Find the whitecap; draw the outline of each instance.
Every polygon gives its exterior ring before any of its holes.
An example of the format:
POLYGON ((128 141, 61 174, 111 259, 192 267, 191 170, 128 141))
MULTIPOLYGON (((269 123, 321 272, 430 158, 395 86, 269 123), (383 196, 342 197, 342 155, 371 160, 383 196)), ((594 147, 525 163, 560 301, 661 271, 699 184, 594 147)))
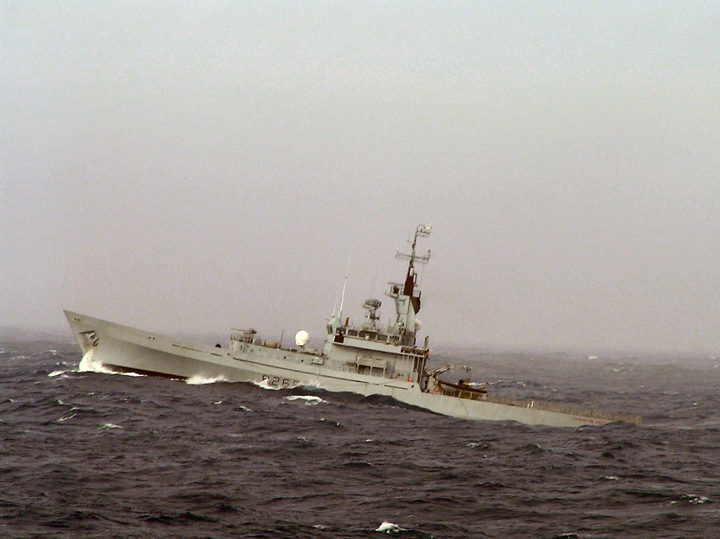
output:
POLYGON ((75 417, 77 415, 73 413, 73 414, 63 416, 56 420, 56 423, 62 423, 71 419, 75 417))
POLYGON ((316 396, 293 395, 285 397, 285 400, 292 401, 300 400, 304 400, 306 405, 316 405, 322 403, 326 403, 326 401, 316 396))
POLYGON ((122 429, 123 427, 116 424, 110 423, 106 423, 99 425, 98 429, 122 429))
POLYGON ((396 535, 401 531, 405 531, 404 529, 395 524, 388 521, 383 521, 383 523, 374 531, 396 535))
POLYGON ((200 375, 196 375, 186 379, 185 383, 189 385, 202 385, 215 383, 222 382, 227 382, 227 378, 221 375, 214 377, 207 377, 200 375))
POLYGON ((66 373, 68 371, 61 370, 57 370, 48 374, 48 377, 54 377, 62 375, 66 373))
POLYGON ((706 503, 710 501, 708 497, 691 494, 685 494, 680 498, 694 505, 706 503))

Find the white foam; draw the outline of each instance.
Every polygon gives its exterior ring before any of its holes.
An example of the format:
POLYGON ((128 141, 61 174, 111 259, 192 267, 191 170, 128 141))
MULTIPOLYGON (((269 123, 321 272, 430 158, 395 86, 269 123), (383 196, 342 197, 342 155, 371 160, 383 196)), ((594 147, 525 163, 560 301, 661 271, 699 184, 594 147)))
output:
POLYGON ((405 531, 404 529, 395 524, 388 521, 384 521, 375 531, 384 533, 393 534, 397 534, 401 531, 405 531))
POLYGON ((99 425, 98 429, 122 429, 123 427, 116 424, 110 423, 106 423, 99 425))
POLYGON ((253 381, 252 383, 257 386, 263 389, 278 391, 285 388, 281 387, 278 387, 270 385, 269 381, 270 380, 266 379, 260 382, 253 381))
POLYGON ((78 372, 92 372, 101 373, 112 374, 112 371, 103 366, 99 360, 95 360, 94 355, 95 348, 93 348, 86 352, 78 366, 78 372))
POLYGON ((189 385, 202 385, 215 383, 222 382, 227 382, 227 378, 221 375, 214 377, 207 377, 200 375, 195 375, 185 380, 185 383, 189 385))
POLYGON ((706 503, 710 501, 708 497, 691 494, 687 494, 680 497, 684 500, 686 500, 690 503, 695 505, 700 504, 706 503))
POLYGON ((95 372, 95 366, 93 360, 94 353, 94 349, 91 349, 84 354, 83 357, 78 366, 78 372, 95 372))
POLYGON ((300 400, 304 400, 306 405, 316 405, 322 403, 326 403, 326 401, 316 396, 293 395, 285 397, 285 400, 292 401, 300 400))
POLYGON ((92 372, 106 374, 111 374, 136 377, 141 377, 146 375, 130 372, 120 372, 114 371, 106 367, 98 360, 94 358, 94 353, 95 349, 94 348, 86 352, 78 366, 78 372, 92 372))
POLYGON ((62 375, 66 373, 68 371, 61 370, 57 370, 48 374, 48 377, 54 377, 62 375))

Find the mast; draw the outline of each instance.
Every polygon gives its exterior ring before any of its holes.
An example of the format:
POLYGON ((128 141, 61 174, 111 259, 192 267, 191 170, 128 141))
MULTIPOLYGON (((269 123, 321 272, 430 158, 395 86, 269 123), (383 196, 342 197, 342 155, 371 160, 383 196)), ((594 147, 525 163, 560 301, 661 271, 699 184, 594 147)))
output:
POLYGON ((396 258, 409 260, 407 272, 402 294, 413 298, 413 304, 415 308, 415 313, 419 312, 420 308, 420 297, 419 290, 416 298, 414 297, 413 292, 417 283, 417 275, 414 269, 414 263, 417 262, 424 265, 429 261, 431 254, 429 250, 423 255, 416 254, 416 249, 418 237, 429 237, 432 225, 421 225, 417 226, 411 247, 411 254, 407 254, 396 252, 396 258))
POLYGON ((432 225, 419 224, 416 228, 412 242, 410 254, 396 252, 396 258, 408 260, 408 267, 404 283, 390 283, 390 288, 386 295, 395 299, 397 316, 396 328, 401 335, 403 344, 415 346, 416 320, 415 315, 420 311, 421 303, 421 293, 417 286, 417 274, 415 270, 415 264, 425 264, 429 261, 431 254, 429 250, 423 254, 417 254, 417 244, 418 238, 429 237, 432 225))
POLYGON ((328 323, 326 326, 328 334, 334 334, 342 324, 343 309, 346 289, 352 253, 352 249, 348 255, 348 259, 341 297, 339 314, 336 314, 336 309, 337 304, 334 305, 332 316, 328 319, 328 323))

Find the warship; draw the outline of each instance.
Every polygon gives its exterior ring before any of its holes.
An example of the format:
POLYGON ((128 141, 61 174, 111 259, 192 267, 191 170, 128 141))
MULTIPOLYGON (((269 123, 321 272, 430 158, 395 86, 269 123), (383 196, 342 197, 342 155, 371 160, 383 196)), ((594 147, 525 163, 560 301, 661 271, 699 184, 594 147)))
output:
POLYGON ((639 416, 579 408, 566 404, 508 398, 489 392, 486 386, 448 379, 448 371, 471 371, 469 366, 451 363, 431 367, 427 336, 420 347, 416 341, 420 325, 417 315, 421 307, 421 294, 416 266, 429 262, 430 250, 420 254, 417 249, 418 240, 430 236, 431 225, 419 225, 408 240, 411 245, 409 254, 397 252, 396 257, 409 261, 403 282, 390 282, 385 294, 394 302, 396 317, 384 325, 380 320, 381 300, 369 299, 363 305, 366 315, 361 324, 353 325, 343 314, 346 278, 338 312, 333 312, 327 323, 327 334, 322 351, 309 347, 309 333, 300 330, 295 336, 295 347, 283 347, 280 343, 261 339, 254 329, 232 330, 228 347, 206 345, 140 330, 69 311, 65 315, 84 355, 81 363, 86 369, 163 376, 180 379, 206 379, 231 382, 248 382, 275 389, 304 387, 313 390, 389 396, 405 404, 447 416, 472 420, 514 421, 525 424, 558 427, 577 427, 587 425, 602 425, 617 421, 641 424, 639 416))

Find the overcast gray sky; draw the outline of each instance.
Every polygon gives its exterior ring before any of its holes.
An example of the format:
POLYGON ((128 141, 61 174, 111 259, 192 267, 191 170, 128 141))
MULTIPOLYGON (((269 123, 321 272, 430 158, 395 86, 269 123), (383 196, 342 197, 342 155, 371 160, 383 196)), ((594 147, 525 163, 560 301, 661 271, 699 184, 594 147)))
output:
POLYGON ((386 281, 403 279, 404 265, 392 257, 418 223, 433 222, 433 234, 423 245, 434 253, 422 276, 425 302, 420 317, 432 342, 535 347, 720 352, 720 2, 552 2, 420 2, 174 2, 2 1, 0 30, 0 325, 64 330, 63 308, 142 328, 171 333, 214 331, 251 326, 268 336, 305 329, 318 339, 340 294, 347 261, 351 257, 345 312, 357 319, 368 296, 384 300, 383 321, 391 315, 390 299, 382 295, 386 281))

